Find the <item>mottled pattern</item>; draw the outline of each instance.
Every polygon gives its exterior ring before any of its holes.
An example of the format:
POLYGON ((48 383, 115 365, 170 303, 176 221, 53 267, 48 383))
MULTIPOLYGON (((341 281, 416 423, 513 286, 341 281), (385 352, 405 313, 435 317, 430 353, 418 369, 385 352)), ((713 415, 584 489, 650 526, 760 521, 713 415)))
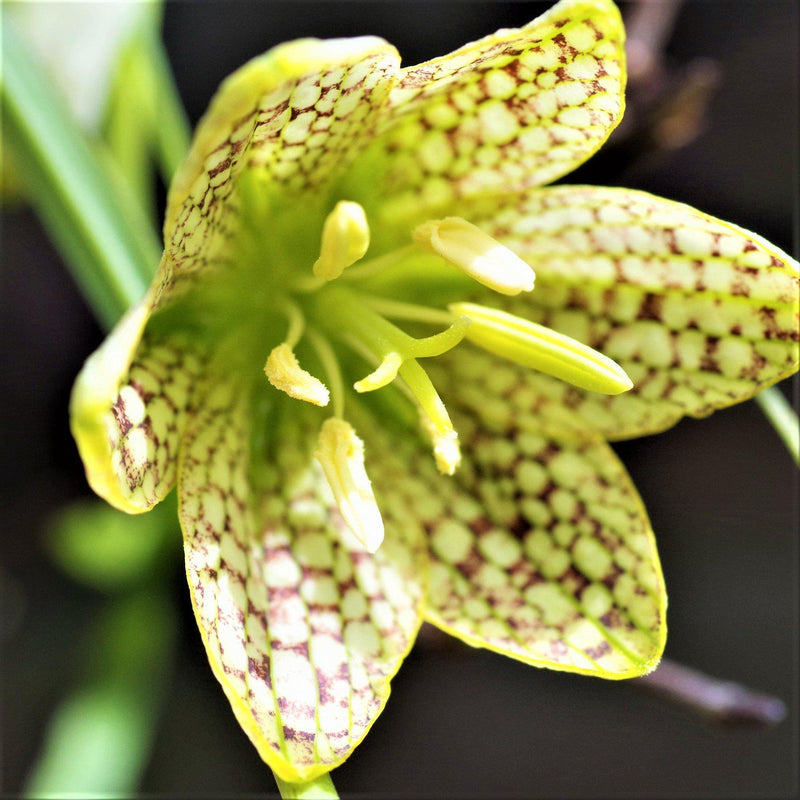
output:
POLYGON ((483 420, 461 414, 453 416, 463 442, 464 462, 454 481, 438 484, 436 516, 421 512, 429 538, 431 563, 427 619, 473 645, 487 647, 535 665, 621 678, 654 668, 663 648, 665 606, 663 580, 649 522, 631 482, 610 448, 598 436, 547 433, 535 415, 518 413, 511 428, 492 434, 483 420))
POLYGON ((186 346, 186 340, 177 337, 170 341, 153 344, 145 337, 105 419, 112 472, 116 475, 122 495, 132 507, 146 511, 163 498, 175 484, 178 453, 181 436, 187 421, 187 414, 193 387, 202 363, 198 354, 186 346))
MULTIPOLYGON (((752 236, 689 209, 635 192, 578 188, 532 189, 575 168, 602 144, 621 116, 624 75, 623 31, 617 9, 607 0, 565 0, 523 29, 500 32, 440 59, 400 71, 396 51, 380 39, 293 42, 254 60, 226 80, 199 127, 189 155, 170 189, 164 231, 166 250, 152 290, 90 360, 75 385, 72 423, 92 486, 117 507, 144 511, 165 494, 177 477, 190 594, 209 659, 241 725, 267 764, 286 781, 307 781, 344 761, 387 702, 390 680, 413 642, 426 600, 428 619, 467 641, 534 664, 618 678, 652 670, 664 646, 665 594, 648 520, 625 472, 596 431, 619 437, 664 428, 685 413, 698 415, 747 396, 797 368, 797 280, 785 255, 752 236), (366 468, 387 530, 383 546, 371 556, 347 529, 326 481, 311 456, 323 413, 279 395, 260 375, 275 327, 266 323, 275 297, 301 275, 311 276, 325 216, 339 199, 360 202, 368 214, 373 254, 410 242, 411 226, 448 209, 500 239, 536 268, 538 285, 529 296, 488 301, 590 343, 621 363, 637 385, 621 398, 590 395, 462 344, 442 359, 425 359, 462 438, 463 464, 454 479, 438 474, 430 453, 413 433, 392 429, 394 420, 363 413, 378 396, 347 405, 347 417, 366 444, 366 468), (187 289, 192 338, 177 339, 186 318, 170 305, 187 289), (162 307, 161 325, 144 327, 153 309, 162 307)), ((393 299, 437 290, 411 283, 393 299)), ((295 298, 313 318, 313 301, 298 292, 295 298)))
POLYGON ((386 100, 400 61, 393 49, 380 39, 366 38, 344 51, 340 39, 329 42, 306 40, 281 46, 250 63, 226 81, 198 129, 191 153, 171 189, 164 228, 167 257, 162 261, 158 304, 190 285, 194 274, 224 262, 237 231, 240 200, 236 177, 245 169, 268 199, 282 192, 284 203, 291 194, 329 184, 363 147, 372 132, 371 116, 386 100), (328 62, 325 67, 302 69, 302 63, 328 62))
MULTIPOLYGON (((471 220, 520 254, 537 272, 537 284, 533 293, 510 300, 484 297, 484 301, 558 330, 594 347, 621 364, 635 383, 633 391, 615 397, 585 392, 538 373, 527 371, 528 401, 537 403, 540 413, 562 414, 564 407, 613 439, 665 429, 684 415, 702 416, 747 397, 797 370, 799 286, 795 262, 761 238, 688 207, 632 190, 585 187, 553 187, 494 202, 491 214, 478 210, 471 220)), ((459 391, 466 374, 475 373, 474 394, 480 392, 489 358, 480 366, 471 353, 455 350, 447 372, 458 377, 459 391)))
MULTIPOLYGON (((425 569, 422 530, 409 513, 409 491, 402 486, 383 506, 387 537, 377 554, 369 555, 345 527, 320 469, 309 461, 303 462, 292 438, 280 440, 280 487, 257 495, 249 479, 249 400, 230 383, 218 383, 204 401, 183 444, 179 495, 189 584, 198 621, 212 666, 241 724, 271 768, 287 780, 307 780, 343 761, 365 734, 389 696, 389 682, 410 647, 420 622, 425 569)), ((377 484, 402 467, 391 455, 379 460, 369 449, 366 464, 377 484)))
POLYGON ((520 30, 504 30, 443 57, 404 70, 391 94, 384 130, 366 160, 368 166, 374 158, 383 182, 370 191, 369 201, 380 218, 393 223, 435 215, 463 197, 488 192, 506 192, 549 182, 575 168, 600 147, 621 117, 624 80, 623 30, 618 14, 606 4, 577 2, 562 4, 520 30))

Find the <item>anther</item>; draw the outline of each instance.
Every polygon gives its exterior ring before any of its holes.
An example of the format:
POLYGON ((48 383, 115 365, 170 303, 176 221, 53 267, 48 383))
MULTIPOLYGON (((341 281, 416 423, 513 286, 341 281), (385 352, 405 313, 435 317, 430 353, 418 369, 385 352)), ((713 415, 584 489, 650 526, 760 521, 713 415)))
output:
POLYGON ((270 383, 276 388, 293 398, 305 401, 318 406, 326 406, 329 401, 329 390, 320 380, 309 373, 301 367, 291 347, 286 342, 274 347, 270 353, 264 368, 265 373, 270 383))
POLYGON ((474 225, 458 217, 450 217, 440 220, 430 220, 418 226, 411 234, 415 243, 440 256, 483 285, 505 295, 514 295, 533 289, 535 278, 533 269, 509 249, 474 225))
POLYGON ((505 312, 469 303, 455 303, 448 306, 452 313, 469 317, 473 323, 467 332, 466 337, 479 346, 495 354, 520 364, 546 373, 584 389, 611 395, 619 394, 632 388, 632 382, 621 366, 601 353, 561 333, 505 312))
POLYGON ((348 422, 334 416, 323 423, 314 455, 322 467, 343 519, 355 536, 370 553, 376 552, 384 538, 384 524, 365 468, 363 443, 348 422))
POLYGON ((320 255, 313 267, 313 274, 328 281, 338 278, 344 270, 362 258, 368 249, 370 238, 369 227, 364 209, 357 203, 350 201, 340 201, 328 215, 323 226, 320 255))

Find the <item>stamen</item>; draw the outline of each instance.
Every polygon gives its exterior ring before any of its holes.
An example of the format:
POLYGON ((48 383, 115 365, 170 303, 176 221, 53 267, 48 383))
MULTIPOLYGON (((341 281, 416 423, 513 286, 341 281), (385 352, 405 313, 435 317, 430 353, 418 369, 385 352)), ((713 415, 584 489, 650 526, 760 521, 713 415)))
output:
POLYGON ((376 552, 384 538, 384 526, 365 467, 363 443, 347 421, 334 417, 325 421, 320 432, 317 449, 314 454, 322 467, 344 520, 355 536, 371 554, 376 552))
POLYGON ((289 327, 285 342, 290 349, 294 349, 299 342, 305 329, 305 318, 301 309, 291 298, 286 295, 281 295, 277 298, 278 306, 288 319, 289 327))
POLYGON ((374 276, 393 266, 403 262, 407 256, 415 252, 416 248, 412 245, 407 245, 388 252, 380 256, 367 260, 362 261, 346 272, 344 276, 345 280, 360 280, 374 276))
POLYGON ((322 382, 301 367, 293 350, 299 342, 305 329, 305 319, 301 309, 289 297, 281 296, 278 300, 278 306, 288 319, 289 325, 286 341, 272 349, 265 364, 264 371, 270 383, 276 388, 293 398, 324 407, 329 403, 329 391, 322 382))
POLYGON ((433 324, 451 325, 455 319, 451 313, 442 310, 405 302, 370 296, 364 296, 364 302, 377 312, 386 317, 433 324))
POLYGON ((457 433, 453 426, 446 408, 426 372, 413 358, 404 362, 399 371, 401 376, 420 404, 421 415, 426 430, 431 436, 437 468, 444 474, 453 475, 459 464, 461 459, 457 433))
POLYGON ((344 384, 339 364, 334 351, 327 339, 313 328, 309 328, 308 337, 318 357, 322 363, 332 387, 334 415, 342 418, 344 410, 344 384))
POLYGON ((285 342, 272 349, 270 353, 264 368, 265 373, 270 383, 276 388, 293 398, 309 402, 315 405, 325 407, 329 401, 329 392, 326 386, 318 379, 302 368, 290 346, 285 342))
POLYGON ((530 291, 534 288, 535 275, 533 269, 509 249, 472 224, 458 217, 448 217, 441 220, 430 220, 418 226, 411 234, 415 243, 439 255, 485 286, 505 295, 516 295, 523 291, 530 291))
POLYGON ((357 203, 349 201, 339 201, 324 222, 322 235, 320 256, 313 266, 314 275, 330 281, 340 276, 344 270, 362 258, 368 249, 370 238, 369 227, 364 209, 357 203))
POLYGON ((601 393, 613 395, 622 393, 632 388, 632 382, 621 366, 608 357, 570 337, 540 325, 501 311, 470 303, 455 303, 448 306, 453 313, 468 316, 473 323, 466 335, 468 339, 486 350, 525 366, 534 368, 582 388, 601 393))

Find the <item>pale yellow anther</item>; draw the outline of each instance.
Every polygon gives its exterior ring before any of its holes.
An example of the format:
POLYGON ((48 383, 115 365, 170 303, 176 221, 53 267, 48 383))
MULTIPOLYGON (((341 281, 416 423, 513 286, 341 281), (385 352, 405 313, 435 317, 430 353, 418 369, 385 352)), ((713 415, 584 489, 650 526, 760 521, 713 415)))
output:
POLYGON ((384 538, 384 524, 365 468, 363 443, 349 423, 336 417, 326 420, 321 429, 316 450, 314 456, 321 465, 343 519, 357 539, 372 553, 376 552, 384 538))
POLYGON ((338 278, 345 269, 362 258, 369 247, 370 233, 365 211, 358 203, 350 201, 339 201, 326 219, 323 227, 320 256, 313 266, 314 275, 329 281, 338 278))
POLYGON ((430 220, 418 226, 411 234, 415 243, 439 255, 477 281, 499 293, 507 295, 516 295, 524 291, 530 291, 534 288, 535 274, 532 268, 509 249, 474 225, 458 217, 450 217, 440 220, 430 220))
POLYGON ((371 373, 362 379, 354 383, 354 387, 357 392, 362 393, 376 390, 385 386, 392 382, 396 377, 399 369, 403 362, 403 357, 398 352, 389 352, 382 360, 376 369, 371 373))
POLYGON ((278 389, 293 398, 308 402, 318 406, 326 406, 330 398, 329 390, 321 381, 300 367, 299 363, 289 344, 284 343, 274 348, 270 353, 264 368, 265 373, 270 383, 278 389))
POLYGON ((604 394, 617 395, 632 388, 632 381, 619 364, 590 347, 570 337, 543 326, 501 311, 469 303, 455 303, 448 306, 452 313, 469 317, 473 322, 467 333, 467 338, 486 350, 525 366, 539 370, 579 387, 604 394))

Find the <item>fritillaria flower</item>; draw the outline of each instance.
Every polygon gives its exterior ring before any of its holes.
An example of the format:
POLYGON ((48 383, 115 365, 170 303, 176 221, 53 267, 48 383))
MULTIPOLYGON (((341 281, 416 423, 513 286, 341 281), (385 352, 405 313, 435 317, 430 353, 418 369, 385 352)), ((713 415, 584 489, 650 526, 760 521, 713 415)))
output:
POLYGON ((293 41, 252 60, 224 82, 196 133, 191 151, 169 191, 161 266, 150 289, 85 365, 73 391, 72 424, 92 487, 111 504, 132 514, 149 510, 176 485, 190 593, 208 658, 243 728, 269 766, 285 781, 307 781, 339 765, 362 739, 388 699, 389 685, 424 619, 461 639, 532 664, 617 679, 644 674, 656 666, 664 646, 666 597, 652 533, 640 499, 607 441, 651 433, 749 397, 797 369, 797 263, 761 238, 681 204, 626 189, 544 185, 570 172, 600 148, 621 117, 625 79, 622 23, 609 0, 565 0, 519 30, 504 30, 425 64, 401 69, 397 52, 380 38, 293 41))

